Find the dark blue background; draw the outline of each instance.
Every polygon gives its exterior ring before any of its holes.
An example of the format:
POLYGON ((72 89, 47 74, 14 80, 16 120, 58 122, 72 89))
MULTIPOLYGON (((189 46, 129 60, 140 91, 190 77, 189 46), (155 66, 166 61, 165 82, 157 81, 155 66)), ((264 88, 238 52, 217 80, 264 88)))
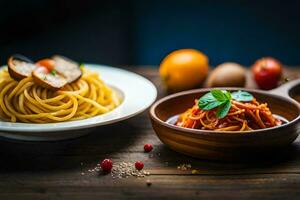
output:
POLYGON ((2 11, 0 15, 0 43, 1 63, 5 63, 7 56, 18 51, 35 59, 58 53, 68 56, 77 60, 115 65, 158 65, 163 57, 172 50, 183 48, 195 48, 201 50, 209 56, 211 65, 216 65, 226 61, 234 61, 246 65, 250 65, 258 58, 264 56, 274 56, 287 65, 300 65, 299 49, 300 45, 300 1, 273 1, 269 0, 261 1, 222 1, 164 0, 140 1, 136 0, 124 1, 100 1, 90 0, 82 1, 60 0, 22 1, 0 1, 0 7, 2 11))

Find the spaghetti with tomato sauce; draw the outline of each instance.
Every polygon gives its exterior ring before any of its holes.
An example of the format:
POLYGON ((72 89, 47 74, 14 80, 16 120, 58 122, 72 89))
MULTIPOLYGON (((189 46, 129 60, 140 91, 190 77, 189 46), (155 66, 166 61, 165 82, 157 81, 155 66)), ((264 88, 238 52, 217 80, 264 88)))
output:
POLYGON ((267 103, 259 103, 254 97, 251 101, 245 102, 240 102, 231 98, 231 105, 226 116, 222 118, 218 118, 217 115, 218 109, 214 108, 209 110, 204 110, 199 108, 199 103, 196 99, 194 106, 178 116, 175 125, 186 128, 206 130, 223 131, 248 131, 267 128, 273 127, 281 125, 284 121, 277 118, 273 115, 268 106, 267 103))

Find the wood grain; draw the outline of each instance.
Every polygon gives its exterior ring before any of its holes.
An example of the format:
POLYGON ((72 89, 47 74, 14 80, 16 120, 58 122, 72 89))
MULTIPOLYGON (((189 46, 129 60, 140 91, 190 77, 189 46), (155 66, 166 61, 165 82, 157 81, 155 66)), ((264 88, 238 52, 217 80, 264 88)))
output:
MULTIPOLYGON (((0 199, 25 199, 86 199, 206 199, 299 199, 300 191, 300 142, 299 137, 290 147, 283 149, 279 153, 271 155, 260 155, 245 162, 215 162, 191 158, 174 152, 161 143, 152 130, 147 112, 118 124, 94 129, 92 134, 76 139, 58 142, 44 142, 40 143, 20 142, 0 139, 0 199), (149 177, 143 178, 112 179, 110 175, 99 175, 95 173, 89 173, 88 170, 94 167, 103 158, 111 158, 115 162, 142 160, 145 164, 145 168, 152 173, 149 177), (184 163, 190 163, 193 169, 197 169, 198 174, 192 174, 191 170, 185 171, 178 170, 177 166, 184 163), (154 151, 150 153, 143 153, 143 147, 144 143, 153 143, 154 151), (147 179, 153 183, 150 187, 146 185, 147 179)), ((153 81, 159 89, 159 97, 166 95, 154 68, 136 69, 130 68, 153 81)), ((300 72, 300 70, 289 71, 293 74, 300 72)))

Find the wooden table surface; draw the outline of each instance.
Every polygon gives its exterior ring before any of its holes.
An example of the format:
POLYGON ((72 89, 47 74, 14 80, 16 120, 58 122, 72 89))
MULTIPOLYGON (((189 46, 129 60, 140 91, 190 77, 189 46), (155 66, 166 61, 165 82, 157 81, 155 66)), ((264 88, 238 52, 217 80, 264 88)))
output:
MULTIPOLYGON (((182 199, 280 199, 300 199, 300 142, 299 138, 289 147, 283 149, 281 153, 245 163, 230 162, 224 163, 195 159, 182 155, 171 150, 159 141, 151 127, 147 111, 137 116, 117 124, 96 128, 91 134, 75 139, 65 141, 34 143, 0 139, 0 200, 13 199, 82 199, 86 200, 93 199, 182 199), (140 160, 144 162, 146 170, 150 172, 150 176, 143 178, 132 177, 120 179, 114 179, 109 175, 102 175, 88 170, 95 167, 98 162, 105 158, 110 158, 115 162, 133 162, 140 160), (192 168, 197 170, 198 174, 193 174, 191 170, 182 171, 176 168, 183 163, 191 164, 192 168), (153 144, 154 150, 150 153, 143 153, 143 146, 146 142, 153 144), (148 187, 146 181, 153 183, 148 187)), ((157 87, 159 91, 159 98, 166 94, 162 88, 156 68, 129 68, 132 70, 150 79, 157 87)), ((295 78, 300 69, 286 70, 287 77, 295 78)), ((253 83, 249 81, 248 86, 253 87, 253 83)))

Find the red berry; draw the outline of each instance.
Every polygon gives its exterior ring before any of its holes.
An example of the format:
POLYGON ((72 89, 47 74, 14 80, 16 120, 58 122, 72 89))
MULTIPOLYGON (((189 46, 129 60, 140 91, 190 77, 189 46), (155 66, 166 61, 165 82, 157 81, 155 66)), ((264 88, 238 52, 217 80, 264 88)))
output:
POLYGON ((151 144, 145 144, 144 146, 144 150, 145 152, 149 152, 152 151, 153 147, 151 144))
POLYGON ((104 159, 101 163, 100 165, 103 171, 108 172, 110 172, 113 166, 113 164, 112 160, 108 159, 104 159))
POLYGON ((138 170, 142 170, 144 166, 143 162, 139 161, 138 160, 135 164, 135 168, 138 170))

